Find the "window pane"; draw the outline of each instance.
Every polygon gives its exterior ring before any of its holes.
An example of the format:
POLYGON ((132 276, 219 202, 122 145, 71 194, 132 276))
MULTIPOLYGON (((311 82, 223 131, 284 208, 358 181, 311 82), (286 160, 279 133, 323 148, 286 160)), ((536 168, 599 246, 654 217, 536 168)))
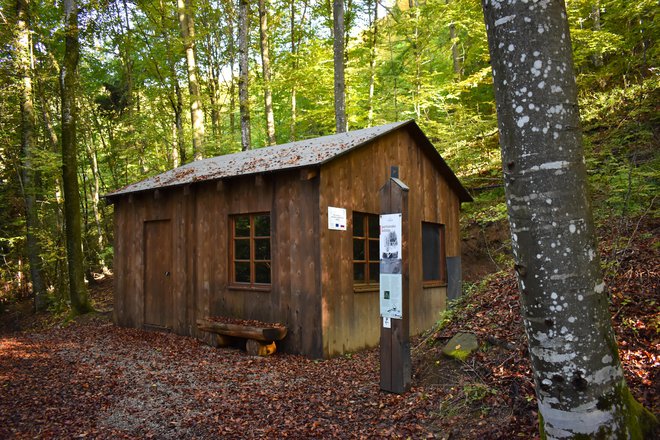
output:
POLYGON ((363 236, 365 235, 364 226, 364 214, 354 212, 353 215, 353 236, 363 236))
POLYGON ((379 283, 379 269, 380 263, 370 263, 369 266, 369 279, 370 283, 379 283))
POLYGON ((422 223, 423 271, 423 281, 437 281, 441 279, 440 272, 441 256, 440 229, 440 225, 431 223, 422 223))
POLYGON ((271 282, 271 278, 270 263, 255 263, 255 283, 259 283, 268 284, 271 282))
POLYGON ((353 239, 353 259, 356 260, 365 260, 365 240, 361 239, 353 239))
POLYGON ((249 216, 238 216, 234 218, 234 223, 235 231, 234 235, 237 237, 250 237, 250 225, 249 216))
POLYGON ((249 239, 235 239, 234 241, 235 245, 234 250, 234 260, 250 260, 250 248, 249 239))
POLYGON ((366 282, 366 275, 365 271, 366 269, 366 265, 362 263, 354 263, 354 281, 357 282, 362 282, 362 283, 366 282))
POLYGON ((379 216, 373 215, 369 215, 368 217, 369 229, 369 237, 372 238, 378 238, 380 233, 379 216))
POLYGON ((270 239, 254 239, 255 247, 255 260, 270 260, 270 239))
POLYGON ((270 236, 270 215, 258 215, 254 216, 254 220, 255 236, 263 237, 270 236))
POLYGON ((234 271, 235 278, 234 276, 234 281, 240 283, 250 283, 250 262, 235 262, 234 265, 235 273, 234 271))
POLYGON ((379 240, 377 240, 369 239, 368 246, 369 244, 369 261, 377 262, 380 259, 379 254, 379 244, 380 244, 379 240))

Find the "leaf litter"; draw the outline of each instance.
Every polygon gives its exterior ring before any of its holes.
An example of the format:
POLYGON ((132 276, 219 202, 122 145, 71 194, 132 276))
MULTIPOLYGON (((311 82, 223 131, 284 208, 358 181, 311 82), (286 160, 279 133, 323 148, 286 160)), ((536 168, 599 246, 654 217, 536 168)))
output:
MULTIPOLYGON (((115 327, 104 314, 83 317, 68 325, 52 325, 35 330, 5 334, 0 339, 0 438, 99 438, 116 439, 249 438, 410 438, 489 439, 538 438, 536 404, 520 317, 516 280, 512 271, 488 277, 481 288, 468 295, 447 313, 453 319, 412 341, 413 378, 411 391, 401 396, 380 391, 378 349, 372 349, 328 360, 315 360, 279 353, 266 358, 252 357, 237 349, 215 349, 189 337, 115 327), (463 363, 443 358, 440 353, 443 343, 459 331, 475 332, 482 347, 463 363)), ((645 221, 624 247, 615 246, 622 232, 604 228, 601 252, 608 274, 613 320, 626 377, 634 396, 655 414, 659 412, 658 374, 660 367, 660 277, 658 221, 645 221)), ((108 284, 97 302, 107 301, 108 284)))

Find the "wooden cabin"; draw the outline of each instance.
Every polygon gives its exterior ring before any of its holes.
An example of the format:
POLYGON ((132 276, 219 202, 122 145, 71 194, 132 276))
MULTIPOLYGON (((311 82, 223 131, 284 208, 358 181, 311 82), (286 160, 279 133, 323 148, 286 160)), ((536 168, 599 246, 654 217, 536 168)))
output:
POLYGON ((409 186, 409 217, 410 331, 413 335, 431 327, 445 307, 447 298, 460 294, 460 250, 459 207, 471 197, 415 122, 407 121, 196 161, 105 195, 114 208, 115 323, 128 327, 166 329, 177 334, 206 337, 196 326, 196 321, 213 315, 285 324, 289 333, 277 347, 284 352, 303 354, 314 358, 327 357, 378 345, 379 339, 379 190, 390 176, 391 166, 398 166, 399 179, 409 186), (345 208, 346 225, 329 225, 328 208, 345 208))

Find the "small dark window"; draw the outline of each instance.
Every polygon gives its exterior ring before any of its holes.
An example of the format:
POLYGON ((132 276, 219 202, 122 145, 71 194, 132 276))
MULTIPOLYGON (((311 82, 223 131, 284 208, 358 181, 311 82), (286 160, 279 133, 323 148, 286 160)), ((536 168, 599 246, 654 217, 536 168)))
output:
POLYGON ((380 228, 378 215, 355 212, 353 214, 353 272, 354 284, 366 287, 379 285, 379 264, 380 228))
POLYGON ((231 228, 232 233, 231 240, 231 284, 243 284, 251 286, 258 285, 267 285, 271 283, 271 247, 270 214, 248 214, 231 216, 231 228))
POLYGON ((426 222, 422 222, 422 241, 423 263, 423 281, 426 283, 433 283, 446 284, 445 230, 443 225, 435 223, 426 222))

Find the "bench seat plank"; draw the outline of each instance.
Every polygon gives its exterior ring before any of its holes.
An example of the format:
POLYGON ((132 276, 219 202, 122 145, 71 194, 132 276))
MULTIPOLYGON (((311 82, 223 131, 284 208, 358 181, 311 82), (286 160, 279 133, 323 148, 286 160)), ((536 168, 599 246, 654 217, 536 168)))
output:
POLYGON ((278 326, 268 327, 258 327, 245 325, 224 323, 215 321, 208 319, 198 319, 197 326, 200 330, 223 335, 241 338, 251 339, 266 342, 270 342, 283 339, 287 333, 287 328, 278 326))

